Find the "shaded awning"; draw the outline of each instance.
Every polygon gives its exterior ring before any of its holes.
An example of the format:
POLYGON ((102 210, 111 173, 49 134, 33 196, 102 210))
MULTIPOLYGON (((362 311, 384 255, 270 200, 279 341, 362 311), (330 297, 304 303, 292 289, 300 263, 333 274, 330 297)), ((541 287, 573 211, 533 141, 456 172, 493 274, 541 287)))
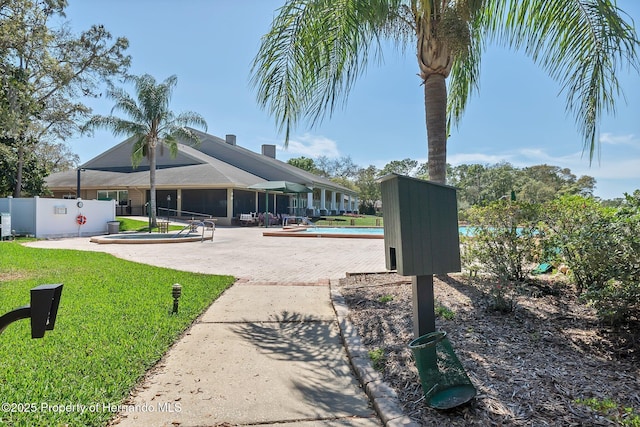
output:
POLYGON ((261 190, 269 192, 296 193, 309 193, 313 191, 309 188, 303 185, 294 182, 284 181, 267 181, 267 182, 251 185, 246 188, 250 189, 261 190))

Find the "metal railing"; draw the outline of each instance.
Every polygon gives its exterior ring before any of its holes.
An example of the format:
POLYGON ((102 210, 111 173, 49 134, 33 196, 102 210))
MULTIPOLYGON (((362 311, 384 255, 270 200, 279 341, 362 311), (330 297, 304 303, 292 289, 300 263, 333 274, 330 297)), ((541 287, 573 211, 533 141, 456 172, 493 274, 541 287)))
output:
POLYGON ((187 235, 192 232, 197 230, 198 227, 202 227, 201 242, 204 242, 206 233, 207 230, 211 230, 211 240, 213 240, 215 229, 215 222, 212 220, 197 221, 193 220, 177 233, 173 237, 177 237, 183 234, 187 235))

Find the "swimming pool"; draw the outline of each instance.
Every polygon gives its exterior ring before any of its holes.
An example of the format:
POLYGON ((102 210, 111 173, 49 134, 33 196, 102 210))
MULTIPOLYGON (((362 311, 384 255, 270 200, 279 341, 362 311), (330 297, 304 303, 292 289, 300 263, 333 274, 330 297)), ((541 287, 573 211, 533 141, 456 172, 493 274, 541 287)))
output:
MULTIPOLYGON (((383 227, 286 227, 282 229, 272 230, 263 232, 263 236, 278 237, 310 237, 347 238, 357 238, 380 239, 384 238, 384 231, 383 227)), ((475 228, 466 226, 459 226, 459 233, 464 236, 473 236, 475 228)))

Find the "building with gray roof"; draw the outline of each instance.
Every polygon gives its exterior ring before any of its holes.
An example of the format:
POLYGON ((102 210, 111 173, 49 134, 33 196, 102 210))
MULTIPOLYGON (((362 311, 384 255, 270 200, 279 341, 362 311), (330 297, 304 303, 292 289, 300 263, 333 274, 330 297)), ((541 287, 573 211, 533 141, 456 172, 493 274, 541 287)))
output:
MULTIPOLYGON (((210 216, 218 219, 218 224, 227 225, 244 213, 267 211, 265 191, 251 189, 250 186, 271 181, 285 181, 300 184, 313 191, 306 194, 288 194, 268 192, 268 211, 281 214, 311 216, 357 211, 358 202, 356 192, 329 180, 276 159, 276 145, 262 145, 262 153, 256 153, 237 145, 235 135, 226 135, 225 140, 196 130, 201 142, 197 145, 178 144, 178 154, 173 158, 166 147, 157 149, 156 185, 157 215, 189 218, 193 216, 210 216)), ((117 215, 147 215, 146 204, 149 199, 149 165, 146 159, 135 169, 132 165, 131 158, 133 139, 129 138, 85 163, 77 170, 55 173, 46 178, 47 186, 57 198, 109 199, 117 200, 117 215)))

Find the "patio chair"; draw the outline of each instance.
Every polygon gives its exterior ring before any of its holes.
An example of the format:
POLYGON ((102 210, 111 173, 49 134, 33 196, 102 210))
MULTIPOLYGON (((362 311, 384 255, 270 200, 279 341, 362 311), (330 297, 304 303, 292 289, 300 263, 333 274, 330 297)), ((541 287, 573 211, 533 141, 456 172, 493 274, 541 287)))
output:
POLYGON ((255 215, 255 213, 251 213, 247 214, 240 214, 240 225, 247 226, 256 224, 258 220, 255 215))

